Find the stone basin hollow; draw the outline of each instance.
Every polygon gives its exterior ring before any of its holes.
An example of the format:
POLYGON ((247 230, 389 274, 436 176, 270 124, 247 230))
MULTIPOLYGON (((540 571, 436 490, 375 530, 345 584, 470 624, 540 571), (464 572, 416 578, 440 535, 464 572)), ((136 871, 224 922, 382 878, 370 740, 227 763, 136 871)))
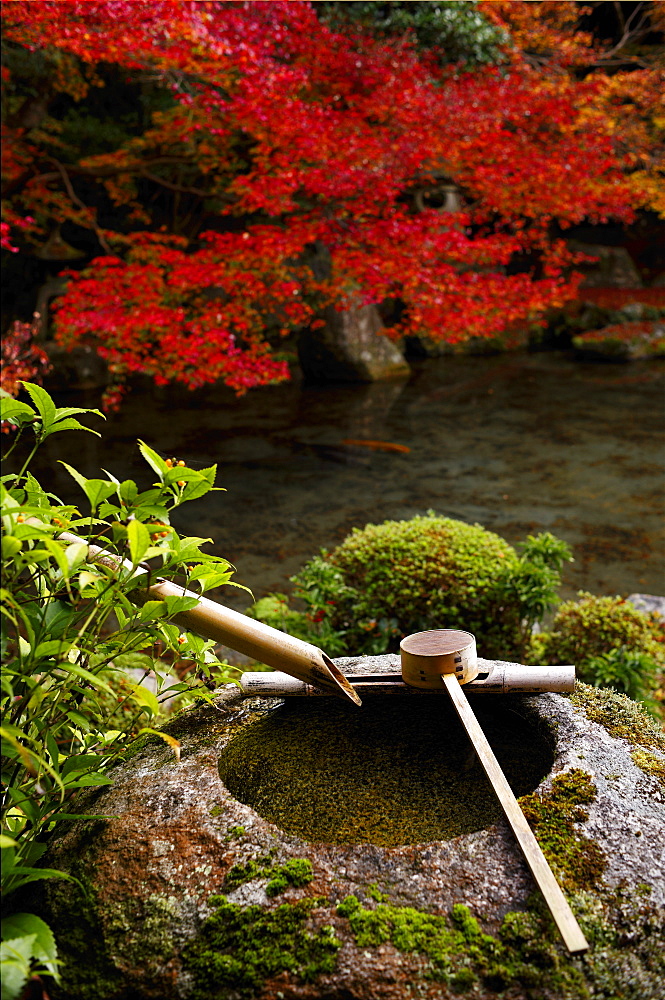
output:
MULTIPOLYGON (((293 699, 247 722, 224 748, 219 763, 220 777, 233 796, 285 831, 310 842, 346 844, 370 843, 387 848, 450 838, 487 828, 501 818, 502 810, 450 702, 444 694, 405 696, 376 696, 366 699, 360 710, 331 699, 293 699)), ((533 791, 553 767, 553 741, 537 714, 517 697, 473 698, 473 708, 516 797, 533 791)))

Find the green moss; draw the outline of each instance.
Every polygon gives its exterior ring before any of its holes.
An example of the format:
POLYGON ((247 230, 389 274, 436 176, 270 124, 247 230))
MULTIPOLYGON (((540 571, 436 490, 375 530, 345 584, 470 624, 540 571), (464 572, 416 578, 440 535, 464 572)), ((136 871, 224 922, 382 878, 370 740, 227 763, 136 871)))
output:
POLYGON ((224 886, 227 891, 231 891, 243 884, 257 878, 264 878, 268 879, 265 890, 268 897, 273 897, 284 891, 290 886, 301 887, 313 880, 313 872, 311 862, 307 859, 292 859, 281 865, 272 864, 271 854, 247 861, 247 863, 234 865, 229 871, 225 880, 224 886))
POLYGON ((559 774, 554 778, 549 791, 523 796, 520 800, 521 807, 538 840, 542 850, 562 885, 569 890, 590 888, 598 884, 607 863, 598 845, 577 830, 575 824, 585 821, 589 813, 582 807, 594 800, 596 792, 590 777, 586 772, 576 769, 559 774))
POLYGON ((269 911, 258 906, 243 907, 230 903, 222 896, 214 896, 208 901, 216 910, 204 923, 195 941, 188 945, 183 954, 184 967, 194 978, 194 987, 191 996, 192 1000, 226 1000, 230 990, 241 996, 252 996, 266 979, 287 972, 304 982, 312 982, 322 973, 334 971, 341 942, 335 937, 332 927, 323 926, 316 930, 309 930, 306 924, 323 899, 304 899, 292 904, 283 904, 269 911))
POLYGON ((266 887, 266 893, 270 898, 278 895, 290 886, 301 887, 313 880, 313 872, 311 862, 306 859, 292 859, 283 865, 273 869, 271 873, 271 877, 266 887))
POLYGON ((445 982, 458 991, 468 990, 479 984, 498 991, 518 983, 528 986, 543 985, 551 989, 558 988, 563 996, 582 996, 580 971, 562 960, 541 921, 531 914, 513 913, 507 915, 498 938, 484 933, 466 906, 456 903, 449 917, 424 912, 408 907, 380 904, 372 908, 364 908, 355 896, 349 896, 337 906, 337 915, 347 918, 357 947, 367 949, 389 942, 401 952, 421 954, 429 960, 425 977, 445 982))
POLYGON ((156 969, 173 956, 175 951, 173 932, 178 916, 175 898, 153 894, 145 898, 126 897, 122 902, 98 902, 99 913, 103 915, 103 930, 106 947, 111 957, 120 959, 122 965, 142 969, 156 969))
POLYGON ((571 697, 572 703, 582 708, 590 720, 602 724, 611 736, 624 739, 637 746, 665 753, 665 734, 657 722, 637 703, 623 695, 610 690, 597 688, 578 683, 571 697))
POLYGON ((61 984, 51 986, 54 1000, 77 1000, 81 997, 93 996, 99 1000, 109 1000, 117 995, 123 980, 105 943, 102 920, 98 908, 98 893, 81 865, 76 863, 70 872, 77 878, 77 883, 66 883, 54 880, 45 887, 48 909, 44 916, 56 937, 59 958, 62 962, 61 971, 61 984))
POLYGON ((645 750, 638 749, 631 751, 631 756, 635 764, 647 773, 657 777, 662 785, 665 786, 665 760, 645 750))
POLYGON ((225 838, 224 838, 226 842, 242 838, 246 832, 245 828, 242 824, 237 826, 234 826, 229 829, 225 838))
MULTIPOLYGON (((219 776, 232 794, 282 829, 312 842, 345 843, 372 843, 387 847, 451 838, 487 827, 501 818, 502 810, 453 708, 444 693, 439 697, 399 700, 390 696, 367 699, 361 713, 326 699, 310 699, 284 705, 239 731, 224 748, 219 759, 219 776)), ((514 711, 517 702, 508 698, 476 705, 477 716, 515 793, 519 795, 531 792, 550 771, 553 757, 549 741, 530 721, 514 711)))

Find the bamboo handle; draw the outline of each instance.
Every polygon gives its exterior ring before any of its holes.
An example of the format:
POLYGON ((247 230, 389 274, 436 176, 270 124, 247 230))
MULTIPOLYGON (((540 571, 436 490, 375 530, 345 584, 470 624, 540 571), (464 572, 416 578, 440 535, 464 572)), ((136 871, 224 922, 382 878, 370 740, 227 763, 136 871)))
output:
POLYGON ((535 880, 543 895, 566 946, 571 953, 578 954, 587 951, 589 946, 575 917, 528 823, 474 714, 454 673, 441 674, 444 684, 497 796, 535 880))

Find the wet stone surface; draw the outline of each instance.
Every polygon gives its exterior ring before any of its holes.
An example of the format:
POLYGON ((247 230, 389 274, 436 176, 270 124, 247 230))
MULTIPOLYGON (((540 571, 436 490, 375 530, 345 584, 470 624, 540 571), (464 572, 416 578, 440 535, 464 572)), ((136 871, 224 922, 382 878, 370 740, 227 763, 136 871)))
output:
MULTIPOLYGON (((76 823, 50 850, 45 863, 72 873, 84 888, 53 881, 33 888, 40 910, 54 927, 65 963, 62 988, 53 992, 54 999, 145 1000, 215 1000, 413 1000, 457 997, 460 986, 480 1000, 589 999, 662 1000, 665 978, 663 913, 665 884, 663 788, 657 776, 636 765, 635 746, 652 761, 665 762, 665 747, 636 729, 635 740, 613 737, 603 723, 586 718, 584 695, 494 696, 474 705, 508 772, 518 742, 526 759, 548 752, 523 780, 528 791, 543 766, 550 771, 526 802, 541 816, 536 830, 592 945, 587 957, 570 959, 552 927, 508 827, 469 778, 458 786, 474 819, 459 835, 427 833, 441 820, 417 815, 418 807, 404 796, 414 839, 396 846, 315 840, 289 832, 240 800, 220 777, 220 763, 264 733, 278 782, 288 782, 278 732, 291 744, 291 796, 307 812, 307 789, 297 784, 312 766, 310 731, 314 723, 332 739, 337 728, 323 723, 326 706, 342 733, 331 749, 314 739, 323 768, 336 755, 343 771, 372 750, 368 743, 352 745, 353 729, 343 729, 348 710, 324 698, 285 705, 266 700, 245 701, 229 686, 214 705, 181 715, 165 728, 182 743, 181 764, 155 737, 112 773, 114 785, 79 801, 80 810, 107 818, 76 823)), ((434 718, 441 700, 404 699, 384 728, 389 763, 376 758, 369 781, 381 797, 390 771, 402 757, 405 775, 424 786, 432 782, 434 718)), ((395 670, 395 656, 337 661, 345 672, 395 670)), ((367 705, 363 712, 378 747, 381 709, 367 705)), ((444 737, 458 767, 466 766, 455 729, 444 737)), ((632 703, 612 695, 615 713, 629 719, 632 703)), ((250 781, 252 766, 243 774, 241 753, 236 755, 236 779, 250 781)))
MULTIPOLYGON (((219 768, 221 778, 231 793, 282 829, 308 840, 344 844, 367 843, 390 847, 432 840, 446 840, 488 827, 500 819, 501 809, 453 708, 444 695, 406 699, 388 695, 367 698, 362 710, 326 699, 293 699, 246 727, 221 754, 219 768)), ((551 743, 521 713, 511 699, 489 706, 486 699, 474 709, 516 796, 532 791, 549 772, 552 762, 551 743)))

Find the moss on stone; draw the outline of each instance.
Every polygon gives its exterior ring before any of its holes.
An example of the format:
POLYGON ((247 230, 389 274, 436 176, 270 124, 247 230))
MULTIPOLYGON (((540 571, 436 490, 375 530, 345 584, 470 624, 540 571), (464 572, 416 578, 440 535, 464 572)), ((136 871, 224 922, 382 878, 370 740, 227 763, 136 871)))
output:
POLYGON ((548 791, 524 796, 520 799, 520 805, 537 838, 543 852, 564 887, 570 890, 591 888, 598 883, 607 864, 605 857, 597 844, 578 831, 575 824, 586 821, 589 813, 582 807, 595 799, 596 791, 589 775, 582 770, 576 769, 559 774, 554 778, 548 791))
POLYGON ((472 991, 474 996, 486 997, 488 991, 537 1000, 653 1000, 662 1000, 662 985, 665 980, 665 936, 662 913, 648 901, 649 887, 630 891, 624 887, 612 888, 602 885, 594 890, 582 890, 569 895, 570 904, 591 947, 584 957, 571 957, 565 950, 547 907, 539 893, 533 893, 526 911, 507 912, 497 936, 484 933, 467 906, 456 904, 448 916, 427 913, 408 907, 387 905, 363 906, 355 895, 347 897, 337 907, 338 916, 348 919, 356 945, 365 950, 389 942, 402 953, 417 953, 429 960, 422 977, 445 982, 457 992, 472 991))
POLYGON ((257 906, 242 907, 228 902, 224 896, 214 896, 208 901, 216 910, 204 923, 198 936, 183 952, 184 969, 192 975, 194 982, 191 1000, 227 1000, 230 988, 236 996, 252 996, 266 979, 287 972, 304 982, 312 982, 322 973, 334 971, 341 942, 335 937, 332 926, 323 926, 316 930, 309 930, 306 923, 323 900, 310 898, 268 909, 257 906))
POLYGON ((665 753, 665 734, 655 719, 638 703, 624 695, 608 689, 592 687, 578 682, 574 692, 570 697, 573 704, 583 709, 589 719, 602 725, 612 737, 625 739, 633 745, 665 753))
POLYGON ((648 774, 655 776, 664 787, 665 785, 665 760, 653 753, 642 749, 639 749, 631 751, 631 756, 635 764, 648 774))
POLYGON ((98 893, 80 864, 75 864, 70 873, 78 880, 73 883, 65 883, 55 879, 46 886, 48 909, 44 916, 55 933, 61 967, 61 983, 51 987, 54 1000, 78 1000, 82 997, 94 996, 98 1000, 109 1000, 117 995, 122 984, 123 978, 105 944, 102 919, 98 907, 98 893))
POLYGON ((358 948, 371 948, 389 942, 401 952, 421 954, 427 958, 428 966, 423 977, 445 982, 459 992, 482 985, 494 991, 501 991, 518 983, 528 987, 543 986, 550 990, 558 990, 557 996, 585 997, 582 977, 578 968, 561 958, 540 919, 530 913, 509 913, 505 919, 499 937, 483 933, 478 923, 465 905, 455 904, 449 916, 428 913, 409 907, 380 904, 372 908, 363 907, 355 896, 349 896, 337 906, 338 915, 347 918, 358 948))
MULTIPOLYGON (((501 818, 501 808, 452 705, 444 698, 403 699, 375 696, 358 712, 328 699, 299 699, 298 705, 286 704, 238 731, 221 752, 218 773, 231 794, 283 830, 313 842, 342 843, 371 843, 386 847, 445 839, 486 828, 501 818)), ((549 772, 553 759, 550 741, 532 722, 513 711, 514 701, 495 699, 492 704, 475 705, 478 718, 514 791, 519 795, 532 791, 549 772)))
POLYGON ((292 859, 281 865, 273 864, 272 855, 268 854, 254 859, 250 859, 247 863, 234 865, 229 871, 225 879, 224 886, 227 891, 231 891, 241 885, 258 878, 268 879, 265 889, 267 895, 272 898, 284 891, 290 886, 301 887, 312 881, 313 873, 311 862, 307 859, 292 859))

